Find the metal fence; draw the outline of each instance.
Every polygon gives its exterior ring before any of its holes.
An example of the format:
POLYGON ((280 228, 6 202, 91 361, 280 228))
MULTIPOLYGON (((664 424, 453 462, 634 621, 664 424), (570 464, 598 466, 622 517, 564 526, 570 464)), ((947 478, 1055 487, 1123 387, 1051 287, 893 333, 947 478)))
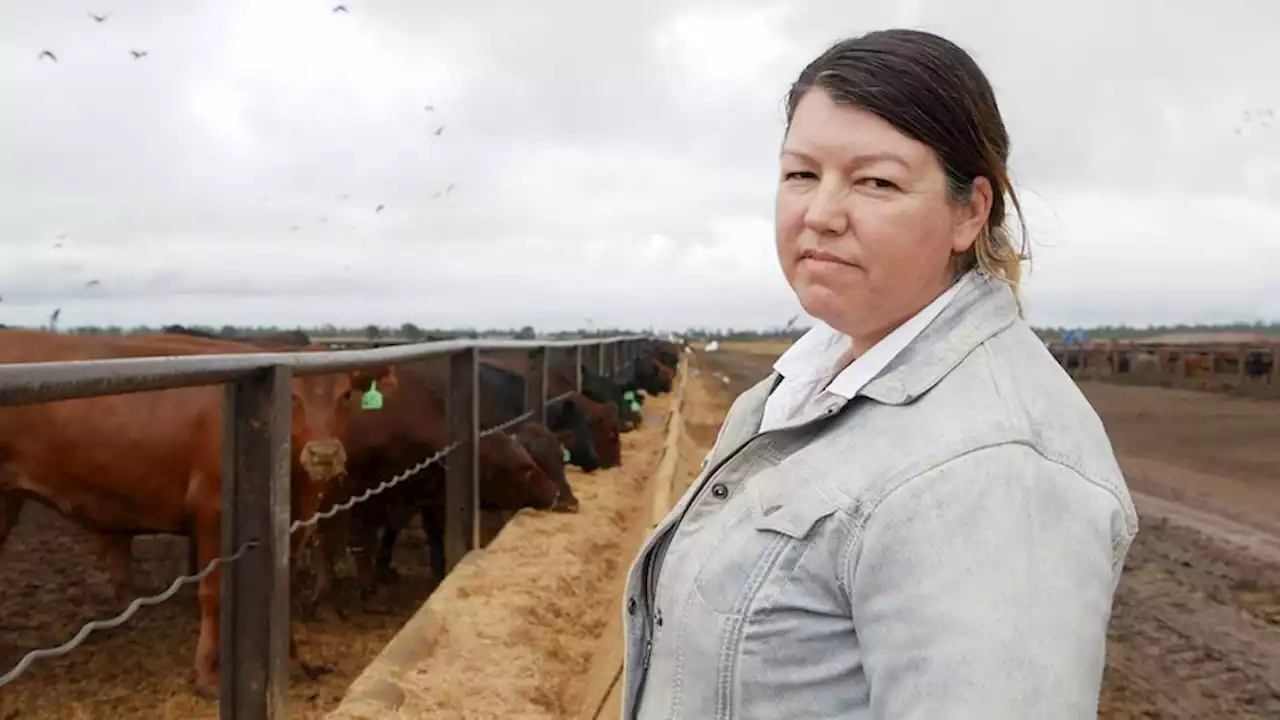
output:
POLYGON ((479 438, 531 418, 545 419, 546 406, 564 396, 548 398, 548 351, 561 350, 572 356, 576 390, 582 391, 582 365, 612 378, 631 363, 646 336, 550 341, 449 340, 358 350, 177 356, 0 365, 0 407, 225 383, 222 483, 222 531, 220 556, 195 573, 179 577, 160 595, 136 599, 114 619, 90 622, 62 646, 29 652, 14 669, 0 677, 0 687, 18 676, 36 659, 69 653, 94 631, 122 625, 141 607, 166 601, 184 584, 197 582, 221 564, 220 717, 239 720, 284 718, 289 677, 289 546, 291 532, 347 509, 403 481, 437 461, 445 460, 445 554, 447 571, 480 544, 478 452, 479 438), (447 418, 450 442, 440 452, 345 503, 306 519, 290 521, 290 453, 291 383, 294 376, 322 375, 398 364, 448 356, 447 418), (478 362, 481 351, 524 351, 527 355, 525 413, 494 428, 479 428, 478 362))
POLYGON ((1060 364, 1075 378, 1209 390, 1224 390, 1262 396, 1280 396, 1280 342, 1171 344, 1134 341, 1093 341, 1084 343, 1050 343, 1046 346, 1060 364))

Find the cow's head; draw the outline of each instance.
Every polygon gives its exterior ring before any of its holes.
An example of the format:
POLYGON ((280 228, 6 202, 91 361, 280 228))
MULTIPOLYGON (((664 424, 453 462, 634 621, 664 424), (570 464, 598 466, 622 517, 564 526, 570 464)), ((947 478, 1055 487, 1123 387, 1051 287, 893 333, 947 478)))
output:
POLYGON ((297 461, 315 483, 327 483, 345 472, 347 456, 343 443, 347 437, 352 413, 379 411, 384 397, 394 392, 396 387, 395 373, 391 367, 294 378, 291 432, 292 447, 298 450, 297 461))
POLYGON ((601 466, 600 457, 595 446, 591 416, 587 408, 590 403, 584 396, 574 395, 548 406, 547 423, 558 435, 564 448, 569 451, 569 463, 577 466, 587 472, 592 472, 601 466))
POLYGON ((551 510, 558 512, 575 513, 579 511, 579 503, 565 475, 565 463, 563 439, 540 423, 524 423, 512 434, 556 486, 558 496, 551 510))
POLYGON ((533 507, 539 509, 551 509, 556 505, 560 494, 559 488, 530 455, 518 440, 504 431, 481 438, 478 449, 481 481, 481 505, 486 510, 518 510, 524 507, 533 507))
POLYGON ((615 467, 621 464, 621 450, 619 425, 619 410, 613 402, 603 404, 591 403, 587 408, 590 420, 592 438, 601 466, 606 468, 615 467))

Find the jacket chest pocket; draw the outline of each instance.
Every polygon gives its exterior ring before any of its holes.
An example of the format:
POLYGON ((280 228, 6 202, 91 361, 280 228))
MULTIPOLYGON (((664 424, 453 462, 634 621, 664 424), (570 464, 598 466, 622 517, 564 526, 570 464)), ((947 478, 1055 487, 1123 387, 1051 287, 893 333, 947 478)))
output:
POLYGON ((727 510, 717 532, 706 533, 694 553, 698 563, 694 581, 695 594, 702 604, 719 614, 742 615, 749 612, 762 592, 775 595, 787 587, 796 572, 803 572, 802 563, 811 546, 822 537, 820 523, 838 509, 838 503, 785 462, 781 465, 764 470, 748 480, 741 499, 747 507, 727 510))

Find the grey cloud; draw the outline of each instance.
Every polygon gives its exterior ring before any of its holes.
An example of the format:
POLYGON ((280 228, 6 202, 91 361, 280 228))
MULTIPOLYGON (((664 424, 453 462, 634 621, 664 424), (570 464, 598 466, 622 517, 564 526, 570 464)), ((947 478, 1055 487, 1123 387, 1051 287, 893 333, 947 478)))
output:
POLYGON ((1271 69, 1280 65, 1280 49, 1268 40, 1280 20, 1277 9, 1241 0, 1225 4, 993 2, 962 4, 920 0, 901 4, 643 3, 352 3, 346 16, 305 0, 156 3, 112 0, 107 23, 92 23, 78 6, 16 3, 0 28, 0 51, 11 71, 0 76, 0 296, 0 322, 39 322, 59 302, 69 322, 393 322, 571 326, 590 316, 600 325, 754 325, 785 321, 797 308, 775 265, 769 239, 783 94, 802 65, 839 36, 904 23, 942 32, 972 50, 994 82, 1014 142, 1013 170, 1029 206, 1039 260, 1027 284, 1034 320, 1071 322, 1228 319, 1280 315, 1267 263, 1280 260, 1260 239, 1280 236, 1280 217, 1268 212, 1280 197, 1280 123, 1239 127, 1245 108, 1280 107, 1271 69), (60 54, 57 65, 35 58, 45 46, 60 54), (126 52, 136 46, 152 54, 136 63, 126 52), (451 182, 458 187, 446 198, 432 197, 451 182))

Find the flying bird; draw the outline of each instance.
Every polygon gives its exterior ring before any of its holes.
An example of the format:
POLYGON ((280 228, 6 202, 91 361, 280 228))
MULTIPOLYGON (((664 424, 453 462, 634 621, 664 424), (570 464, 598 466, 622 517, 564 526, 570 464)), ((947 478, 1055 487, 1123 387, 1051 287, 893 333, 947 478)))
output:
POLYGON ((85 285, 86 288, 91 287, 99 286, 101 284, 99 280, 93 279, 88 281, 85 285))
POLYGON ((317 220, 321 223, 327 223, 328 218, 326 217, 321 217, 317 220))
POLYGON ((435 136, 440 136, 444 130, 446 126, 442 125, 441 126, 437 128, 434 132, 435 136))
POLYGON ((340 200, 347 200, 351 197, 350 196, 349 194, 342 194, 344 195, 340 196, 340 200))
POLYGON ((50 324, 51 328, 56 325, 57 322, 60 315, 60 308, 56 308, 52 313, 50 317, 50 324))
POLYGON ((63 247, 63 243, 61 242, 55 242, 53 246, 54 249, 58 249, 63 247))
POLYGON ((336 5, 331 11, 335 13, 340 12, 346 13, 349 12, 345 5, 336 5))
POLYGON ((130 52, 136 61, 137 60, 148 56, 148 52, 147 51, 130 50, 130 52))
POLYGON ((51 51, 45 50, 38 55, 38 60, 40 60, 47 56, 49 58, 56 63, 59 62, 57 58, 51 51))
POLYGON ((291 232, 297 232, 300 228, 301 227, 297 225, 293 225, 290 229, 291 232))
POLYGON ((108 19, 109 15, 102 15, 100 16, 93 13, 88 13, 88 16, 92 18, 96 23, 102 23, 108 19))
POLYGON ((424 106, 424 110, 427 112, 434 112, 435 110, 434 106, 430 104, 424 106))
POLYGON ((450 183, 445 189, 445 195, 449 194, 455 189, 456 185, 455 183, 450 183))
POLYGON ((385 205, 381 204, 376 207, 375 212, 376 213, 380 213, 385 207, 385 205))

